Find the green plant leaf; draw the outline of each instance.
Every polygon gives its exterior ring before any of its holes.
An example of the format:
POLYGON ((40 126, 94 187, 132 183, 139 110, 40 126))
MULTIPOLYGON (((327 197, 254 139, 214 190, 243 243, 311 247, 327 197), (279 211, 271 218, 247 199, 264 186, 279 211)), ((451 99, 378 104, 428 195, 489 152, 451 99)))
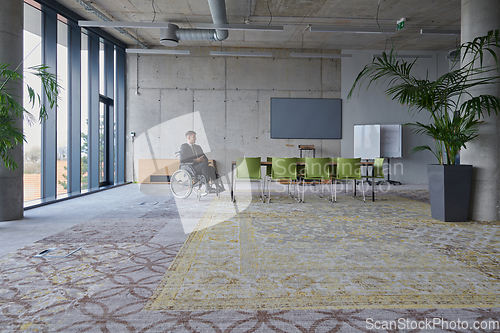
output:
POLYGON ((50 108, 56 107, 59 99, 59 95, 61 87, 58 83, 56 75, 50 72, 48 67, 43 65, 28 68, 27 74, 36 76, 40 79, 42 87, 42 92, 37 93, 35 89, 24 83, 24 75, 16 71, 22 65, 20 64, 16 70, 9 70, 10 64, 0 63, 0 157, 7 168, 14 170, 19 167, 11 155, 12 149, 23 142, 25 138, 22 127, 16 126, 16 118, 24 118, 31 122, 35 121, 35 117, 25 109, 23 105, 18 100, 23 100, 19 96, 15 96, 11 92, 9 83, 21 82, 26 85, 29 98, 29 103, 32 108, 38 107, 39 111, 38 119, 41 122, 47 119, 47 114, 43 96, 50 108))
POLYGON ((414 133, 428 136, 434 139, 435 147, 421 146, 414 148, 411 152, 420 152, 426 150, 431 150, 440 163, 444 163, 444 157, 447 164, 454 164, 457 154, 461 149, 466 147, 466 143, 476 138, 481 119, 487 115, 498 114, 500 110, 500 98, 495 95, 483 95, 477 96, 472 92, 478 87, 497 84, 500 79, 500 68, 497 54, 500 50, 500 30, 495 30, 470 42, 464 43, 457 49, 462 56, 461 68, 451 70, 434 80, 429 80, 428 75, 424 78, 416 77, 412 73, 416 60, 409 62, 398 60, 394 48, 388 53, 384 53, 363 68, 354 81, 348 95, 348 99, 352 98, 355 90, 359 91, 362 85, 366 85, 368 90, 371 84, 382 83, 386 85, 385 93, 389 98, 407 106, 410 116, 423 112, 429 113, 430 123, 413 122, 408 124, 414 133), (491 55, 495 65, 484 65, 486 53, 491 55))

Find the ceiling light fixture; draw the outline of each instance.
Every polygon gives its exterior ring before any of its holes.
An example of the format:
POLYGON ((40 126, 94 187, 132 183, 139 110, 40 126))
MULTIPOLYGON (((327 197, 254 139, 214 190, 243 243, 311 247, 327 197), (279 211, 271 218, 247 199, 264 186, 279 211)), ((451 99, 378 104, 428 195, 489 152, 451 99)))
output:
POLYGON ((103 28, 107 27, 118 28, 116 27, 123 28, 169 28, 169 22, 158 22, 154 23, 150 22, 130 22, 108 21, 86 21, 80 20, 77 24, 81 27, 99 27, 103 28))
POLYGON ((213 56, 232 56, 253 57, 272 57, 273 55, 272 53, 256 52, 241 52, 221 51, 210 51, 210 55, 213 56))
POLYGON ((441 35, 461 35, 461 31, 459 30, 450 30, 432 29, 421 29, 420 32, 422 34, 441 35))
POLYGON ((313 26, 309 27, 311 32, 328 32, 351 33, 363 33, 386 34, 395 34, 396 32, 395 28, 389 27, 380 27, 382 28, 374 27, 356 27, 334 26, 313 26))
MULTIPOLYGON (((411 54, 406 55, 402 55, 398 54, 399 55, 395 55, 395 57, 400 59, 407 58, 415 58, 426 59, 430 59, 434 57, 432 55, 422 54, 415 54, 411 55, 411 54)), ((382 57, 382 54, 373 54, 373 57, 376 58, 382 57)))
MULTIPOLYGON (((80 27, 121 28, 169 28, 169 22, 130 22, 108 21, 89 21, 80 20, 78 23, 80 27)), ((224 24, 202 23, 196 23, 195 25, 196 29, 208 29, 231 30, 248 30, 271 31, 283 31, 283 26, 254 25, 248 24, 224 24)))
POLYGON ((292 53, 294 52, 290 53, 290 57, 307 58, 348 58, 352 57, 352 54, 338 54, 318 53, 292 53))
POLYGON ((153 49, 128 49, 130 48, 126 49, 126 53, 131 53, 152 54, 160 54, 179 55, 190 55, 190 51, 188 50, 173 50, 153 49))
POLYGON ((282 26, 262 25, 240 24, 224 24, 202 23, 195 23, 195 29, 207 29, 230 30, 246 30, 269 31, 283 31, 284 27, 282 26))

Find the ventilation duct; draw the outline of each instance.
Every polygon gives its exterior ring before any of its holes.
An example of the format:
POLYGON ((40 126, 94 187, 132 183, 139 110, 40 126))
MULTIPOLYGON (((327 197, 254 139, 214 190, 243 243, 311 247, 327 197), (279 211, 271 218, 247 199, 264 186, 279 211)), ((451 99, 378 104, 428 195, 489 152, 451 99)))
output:
POLYGON ((178 45, 179 38, 177 37, 176 33, 178 30, 178 26, 173 24, 168 23, 168 28, 162 28, 160 32, 160 44, 164 45, 165 46, 174 47, 178 45))
MULTIPOLYGON (((199 29, 178 29, 178 26, 171 24, 175 30, 175 36, 177 39, 177 43, 179 40, 190 41, 222 41, 228 38, 228 30, 210 29, 205 30, 199 29)), ((212 18, 214 24, 219 24, 224 25, 228 24, 226 13, 225 0, 208 0, 208 2, 212 18)), ((172 33, 165 32, 165 36, 167 40, 172 40, 172 33)), ((175 46, 178 44, 167 45, 162 42, 164 33, 162 30, 161 39, 161 44, 168 46, 175 46)), ((171 30, 169 29, 161 29, 164 30, 171 30)))
MULTIPOLYGON (((228 24, 227 19, 225 3, 225 0, 208 0, 208 2, 214 24, 228 24)), ((224 40, 228 38, 228 30, 214 30, 215 36, 215 40, 220 41, 224 40)))
MULTIPOLYGON (((167 28, 161 28, 160 35, 160 44, 167 46, 174 47, 178 45, 179 40, 190 41, 222 41, 228 38, 228 31, 219 29, 180 29, 177 25, 169 23, 167 28)), ((210 10, 213 22, 216 25, 228 25, 226 12, 225 0, 208 0, 210 10)), ((85 0, 73 0, 85 7, 85 9, 93 13, 104 21, 114 22, 112 20, 100 12, 85 0)), ((131 35, 125 30, 121 28, 116 28, 121 32, 125 33, 138 42, 142 47, 147 48, 145 44, 141 43, 138 39, 131 35)))

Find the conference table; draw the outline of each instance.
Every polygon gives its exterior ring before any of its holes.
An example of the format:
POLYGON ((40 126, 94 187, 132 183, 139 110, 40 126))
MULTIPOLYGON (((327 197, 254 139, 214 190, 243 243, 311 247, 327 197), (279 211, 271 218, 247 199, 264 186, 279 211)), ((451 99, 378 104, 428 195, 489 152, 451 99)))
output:
MULTIPOLYGON (((374 172, 373 168, 374 162, 372 161, 361 161, 361 166, 364 166, 371 167, 372 185, 372 202, 374 202, 374 188, 375 184, 374 177, 374 172)), ((234 193, 233 189, 235 173, 236 161, 232 161, 231 170, 231 192, 230 190, 231 197, 231 201, 235 200, 234 199, 234 193)), ((268 166, 272 165, 272 162, 268 161, 261 161, 261 166, 268 166)), ((306 164, 303 162, 299 162, 298 161, 297 166, 303 166, 306 164)), ((336 163, 331 163, 332 167, 336 165, 336 163)))

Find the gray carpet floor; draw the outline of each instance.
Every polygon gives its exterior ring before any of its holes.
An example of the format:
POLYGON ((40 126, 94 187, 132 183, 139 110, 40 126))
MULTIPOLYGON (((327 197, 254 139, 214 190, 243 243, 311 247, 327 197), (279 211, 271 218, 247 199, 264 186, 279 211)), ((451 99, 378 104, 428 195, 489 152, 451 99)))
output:
MULTIPOLYGON (((0 332, 318 332, 500 332, 500 309, 479 307, 467 308, 376 309, 310 310, 225 310, 211 309, 204 311, 146 311, 145 307, 194 226, 202 217, 213 198, 206 197, 198 201, 193 196, 185 200, 175 200, 164 187, 152 186, 148 187, 136 185, 124 186, 84 197, 26 211, 25 220, 0 223, 0 332), (46 256, 34 257, 47 249, 46 256)), ((421 202, 428 202, 428 194, 424 189, 396 188, 390 193, 421 202)), ((498 237, 491 251, 500 253, 498 237)))

